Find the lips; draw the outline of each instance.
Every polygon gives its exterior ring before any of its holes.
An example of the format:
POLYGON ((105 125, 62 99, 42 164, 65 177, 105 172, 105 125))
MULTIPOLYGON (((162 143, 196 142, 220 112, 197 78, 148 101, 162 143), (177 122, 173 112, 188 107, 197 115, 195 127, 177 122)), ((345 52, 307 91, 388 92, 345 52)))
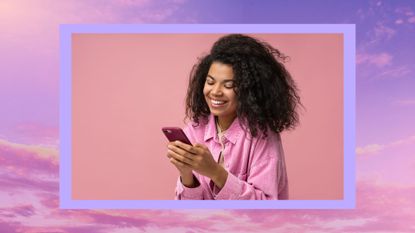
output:
POLYGON ((212 106, 219 107, 224 105, 228 102, 227 101, 214 99, 210 99, 210 101, 212 105, 212 106))

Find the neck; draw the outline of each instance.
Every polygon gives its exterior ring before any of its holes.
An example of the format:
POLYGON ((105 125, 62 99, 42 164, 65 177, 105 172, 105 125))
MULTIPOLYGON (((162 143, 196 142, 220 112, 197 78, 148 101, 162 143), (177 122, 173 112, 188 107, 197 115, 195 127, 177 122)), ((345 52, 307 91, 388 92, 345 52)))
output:
POLYGON ((236 117, 237 116, 233 116, 231 117, 216 117, 218 124, 221 130, 224 131, 228 129, 229 128, 236 117))

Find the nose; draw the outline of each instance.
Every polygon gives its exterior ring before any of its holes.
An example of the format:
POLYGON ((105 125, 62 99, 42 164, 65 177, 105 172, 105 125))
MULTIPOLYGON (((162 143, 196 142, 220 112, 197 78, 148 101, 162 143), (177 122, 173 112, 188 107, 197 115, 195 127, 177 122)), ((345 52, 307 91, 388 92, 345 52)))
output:
POLYGON ((217 83, 217 84, 214 85, 211 91, 211 92, 213 95, 218 96, 224 93, 222 91, 221 85, 217 83))

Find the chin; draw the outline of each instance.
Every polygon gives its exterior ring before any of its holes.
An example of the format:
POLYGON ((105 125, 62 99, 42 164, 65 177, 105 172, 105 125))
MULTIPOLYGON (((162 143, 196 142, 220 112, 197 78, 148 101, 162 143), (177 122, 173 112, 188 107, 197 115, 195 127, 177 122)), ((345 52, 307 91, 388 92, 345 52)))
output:
POLYGON ((213 116, 222 117, 226 115, 221 112, 215 111, 211 111, 211 114, 215 115, 213 116))

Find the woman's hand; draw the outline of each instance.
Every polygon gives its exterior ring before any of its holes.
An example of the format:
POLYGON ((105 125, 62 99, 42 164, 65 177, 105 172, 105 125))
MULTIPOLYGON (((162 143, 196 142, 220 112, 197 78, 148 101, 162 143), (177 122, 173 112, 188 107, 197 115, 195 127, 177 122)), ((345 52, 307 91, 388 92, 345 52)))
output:
POLYGON ((170 160, 171 163, 176 167, 180 174, 182 184, 188 187, 193 187, 197 186, 197 183, 193 177, 192 169, 188 164, 184 163, 179 159, 175 158, 180 158, 184 156, 184 154, 190 153, 190 152, 183 150, 175 149, 171 149, 176 147, 174 143, 175 142, 170 142, 167 147, 168 147, 168 151, 167 156, 170 160), (175 151, 179 151, 180 153, 175 152, 175 151))
POLYGON ((228 175, 226 170, 220 165, 215 161, 210 151, 205 145, 201 144, 197 144, 193 146, 185 144, 179 141, 174 141, 176 142, 169 143, 169 155, 174 159, 175 163, 179 164, 181 169, 187 169, 194 170, 200 174, 204 176, 208 177, 214 182, 217 187, 222 188, 226 181, 228 175))

